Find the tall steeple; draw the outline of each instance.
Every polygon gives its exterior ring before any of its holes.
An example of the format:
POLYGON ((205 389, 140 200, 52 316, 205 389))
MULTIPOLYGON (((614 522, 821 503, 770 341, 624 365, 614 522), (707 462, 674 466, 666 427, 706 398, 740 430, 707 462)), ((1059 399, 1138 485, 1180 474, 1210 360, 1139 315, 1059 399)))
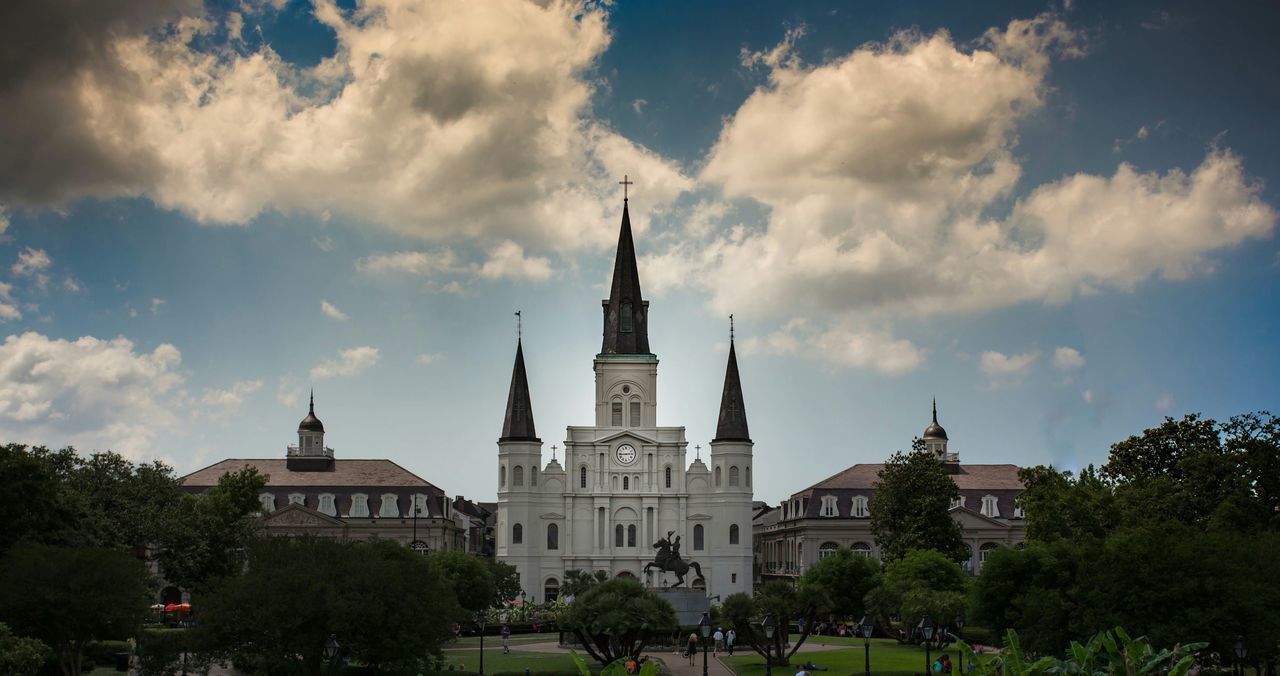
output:
POLYGON ((733 336, 731 315, 731 340, 716 434, 713 442, 728 441, 751 442, 745 410, 733 336))
POLYGON ((645 355, 650 354, 647 332, 647 303, 642 298, 635 252, 635 248, 629 216, 628 200, 624 199, 624 207, 609 300, 603 301, 604 319, 601 355, 645 355))
POLYGON ((540 442, 536 433, 522 349, 522 340, 518 338, 517 349, 502 432, 499 441, 527 441, 540 442))

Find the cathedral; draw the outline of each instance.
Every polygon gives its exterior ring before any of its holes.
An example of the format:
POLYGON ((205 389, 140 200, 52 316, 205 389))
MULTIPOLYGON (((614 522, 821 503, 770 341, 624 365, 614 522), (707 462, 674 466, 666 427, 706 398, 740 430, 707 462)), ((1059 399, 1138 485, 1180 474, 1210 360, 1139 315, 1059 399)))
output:
POLYGON ((543 443, 536 433, 522 345, 518 340, 505 415, 498 447, 496 558, 517 567, 524 590, 535 603, 556 599, 567 570, 604 571, 612 577, 633 577, 652 587, 682 586, 695 588, 722 599, 735 592, 752 593, 752 442, 750 438, 734 346, 731 339, 717 426, 707 465, 700 457, 688 464, 685 427, 658 426, 657 375, 659 362, 648 341, 649 302, 643 300, 627 203, 625 199, 609 298, 603 302, 603 334, 600 352, 594 356, 595 387, 593 425, 567 427, 562 464, 554 457, 543 467, 543 443), (689 565, 670 572, 652 565, 659 542, 689 565))

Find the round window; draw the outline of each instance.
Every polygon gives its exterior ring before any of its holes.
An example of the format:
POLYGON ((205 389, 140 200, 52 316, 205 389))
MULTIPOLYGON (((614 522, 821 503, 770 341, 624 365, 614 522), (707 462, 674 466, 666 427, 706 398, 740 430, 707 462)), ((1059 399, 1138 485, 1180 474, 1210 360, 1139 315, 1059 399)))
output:
POLYGON ((628 385, 624 385, 621 391, 625 394, 629 394, 631 390, 630 386, 628 385))

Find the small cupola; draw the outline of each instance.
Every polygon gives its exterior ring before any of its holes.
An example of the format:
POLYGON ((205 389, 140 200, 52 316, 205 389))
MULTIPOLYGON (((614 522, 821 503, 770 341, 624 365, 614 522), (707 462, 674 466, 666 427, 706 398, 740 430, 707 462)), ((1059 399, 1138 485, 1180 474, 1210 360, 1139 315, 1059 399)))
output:
POLYGON ((333 450, 325 446, 324 439, 325 430, 323 424, 315 415, 314 402, 314 391, 310 398, 308 415, 299 423, 297 432, 298 436, 298 444, 287 448, 287 468, 296 471, 321 471, 333 469, 333 450))

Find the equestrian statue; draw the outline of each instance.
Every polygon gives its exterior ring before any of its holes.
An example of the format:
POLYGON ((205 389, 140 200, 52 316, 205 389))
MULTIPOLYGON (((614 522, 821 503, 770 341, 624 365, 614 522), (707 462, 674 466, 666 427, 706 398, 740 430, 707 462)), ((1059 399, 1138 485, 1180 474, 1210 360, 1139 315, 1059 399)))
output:
POLYGON ((658 540, 653 546, 657 551, 654 561, 646 564, 644 571, 647 575, 652 568, 673 573, 678 577, 677 581, 667 587, 677 587, 683 584, 690 569, 696 572, 696 578, 705 582, 705 578, 698 563, 693 561, 686 561, 681 558, 679 550, 680 544, 680 536, 675 536, 673 541, 672 536, 675 531, 669 531, 666 537, 658 540))

